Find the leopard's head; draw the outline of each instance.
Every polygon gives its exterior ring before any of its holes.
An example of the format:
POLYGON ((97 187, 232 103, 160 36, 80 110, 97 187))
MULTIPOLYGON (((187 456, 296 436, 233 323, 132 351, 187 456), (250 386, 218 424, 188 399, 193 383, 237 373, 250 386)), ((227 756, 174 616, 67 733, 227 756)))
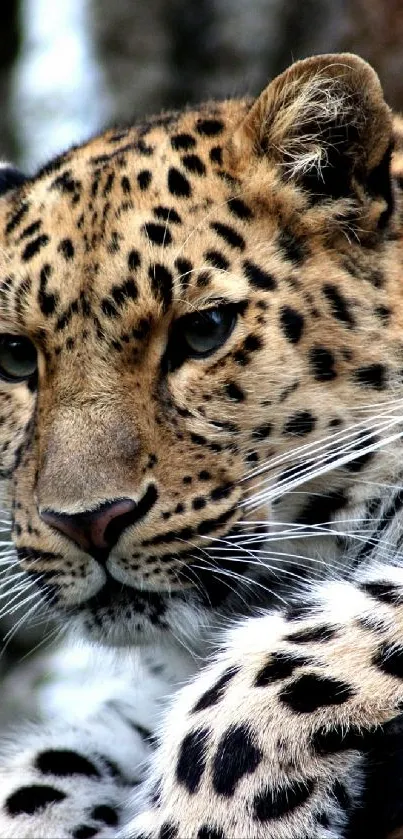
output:
POLYGON ((34 177, 25 179, 7 167, 2 169, 0 212, 0 433, 1 467, 12 516, 12 532, 19 562, 28 582, 26 608, 36 610, 37 596, 95 636, 117 644, 153 638, 167 631, 185 638, 224 609, 242 609, 265 569, 264 536, 275 520, 311 527, 363 502, 370 492, 355 480, 360 468, 390 474, 391 453, 374 458, 371 426, 357 410, 374 410, 398 392, 402 362, 398 219, 391 183, 392 121, 375 73, 358 57, 322 56, 297 63, 270 84, 256 101, 231 100, 153 119, 129 129, 111 130, 50 162, 34 177))

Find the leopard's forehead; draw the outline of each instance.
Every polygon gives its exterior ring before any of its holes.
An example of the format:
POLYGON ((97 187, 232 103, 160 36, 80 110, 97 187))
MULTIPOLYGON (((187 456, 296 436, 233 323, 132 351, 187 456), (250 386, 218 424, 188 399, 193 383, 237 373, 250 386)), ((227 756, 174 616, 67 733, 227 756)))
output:
POLYGON ((251 282, 264 287, 264 279, 245 256, 245 243, 250 234, 253 211, 244 198, 245 191, 223 162, 223 149, 246 109, 246 102, 228 102, 209 110, 167 116, 127 130, 112 130, 52 162, 22 189, 8 207, 4 222, 4 240, 7 250, 6 282, 3 286, 4 306, 17 327, 22 318, 24 329, 46 329, 65 334, 76 314, 92 314, 99 340, 107 331, 114 341, 127 339, 124 330, 117 339, 115 326, 130 302, 131 328, 141 332, 148 329, 149 321, 175 306, 179 314, 212 297, 245 295, 251 282), (232 272, 237 271, 237 287, 235 291, 232 272), (134 308, 138 309, 138 322, 133 324, 134 308))
MULTIPOLYGON (((372 299, 382 288, 382 269, 369 249, 351 248, 350 239, 340 235, 340 202, 312 202, 308 193, 284 177, 280 164, 246 143, 244 153, 232 154, 231 144, 250 109, 249 100, 230 100, 203 106, 197 110, 164 115, 126 129, 112 129, 54 159, 6 199, 0 211, 0 229, 3 248, 0 252, 0 314, 3 332, 22 332, 32 338, 46 360, 47 373, 62 366, 65 377, 66 356, 73 351, 83 359, 87 350, 103 355, 109 366, 137 358, 142 345, 151 333, 158 339, 158 326, 164 320, 163 331, 170 320, 220 301, 254 301, 253 329, 269 338, 278 375, 285 376, 279 346, 306 354, 307 369, 315 382, 336 380, 334 354, 338 353, 340 367, 351 361, 346 344, 346 329, 355 325, 359 310, 369 306, 379 313, 374 334, 378 337, 383 309, 372 299), (369 285, 368 302, 351 297, 351 278, 357 270, 369 285), (324 346, 324 320, 332 326, 324 346), (270 307, 270 332, 264 315, 270 307), (326 365, 326 379, 317 368, 326 365)), ((247 357, 243 346, 234 356, 237 373, 247 357)), ((245 337, 260 348, 266 344, 254 335, 245 337)), ((356 365, 361 371, 365 358, 356 358, 356 365)), ((386 255, 378 251, 376 258, 380 264, 386 255)))

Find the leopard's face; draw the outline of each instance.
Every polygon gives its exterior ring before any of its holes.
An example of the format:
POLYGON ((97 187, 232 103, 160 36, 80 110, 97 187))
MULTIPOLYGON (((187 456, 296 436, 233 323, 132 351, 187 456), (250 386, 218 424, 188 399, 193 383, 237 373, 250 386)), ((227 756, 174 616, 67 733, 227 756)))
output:
MULTIPOLYGON (((363 172, 350 168, 348 189, 335 189, 333 172, 327 185, 322 166, 323 196, 311 181, 289 174, 261 136, 257 147, 257 124, 262 132, 261 114, 247 102, 231 101, 192 112, 164 117, 126 131, 111 131, 57 159, 2 199, 1 241, 0 368, 2 470, 13 511, 13 537, 21 566, 35 582, 44 600, 95 635, 117 643, 153 637, 161 632, 188 633, 220 609, 237 584, 247 592, 253 566, 253 537, 261 538, 262 521, 305 518, 316 493, 324 489, 347 502, 354 470, 340 469, 307 485, 310 495, 287 494, 274 513, 265 495, 255 505, 258 467, 279 458, 272 480, 284 481, 284 466, 298 468, 301 448, 352 424, 355 408, 388 399, 388 388, 395 388, 401 313, 386 303, 391 296, 398 297, 397 254, 388 173, 383 171, 389 140, 374 133, 377 148, 367 156, 367 178, 380 169, 369 190, 362 187, 363 172), (365 243, 345 235, 347 223, 367 232, 365 243)), ((349 92, 365 66, 357 60, 350 69, 349 92)), ((287 106, 273 84, 271 96, 283 118, 287 106)))

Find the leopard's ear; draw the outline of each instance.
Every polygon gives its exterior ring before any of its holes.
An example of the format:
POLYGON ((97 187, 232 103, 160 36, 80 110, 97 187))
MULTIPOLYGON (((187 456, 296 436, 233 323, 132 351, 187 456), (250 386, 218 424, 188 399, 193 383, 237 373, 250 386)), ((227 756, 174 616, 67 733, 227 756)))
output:
POLYGON ((0 196, 1 196, 21 186, 26 180, 26 176, 18 169, 11 164, 4 162, 0 162, 0 196))
POLYGON ((295 182, 310 194, 312 201, 329 200, 354 196, 364 200, 370 196, 384 199, 390 206, 391 190, 389 169, 392 143, 392 123, 391 112, 384 100, 380 82, 374 70, 363 59, 351 54, 331 54, 318 56, 297 62, 272 82, 256 101, 235 133, 232 142, 232 161, 239 166, 248 159, 266 156, 277 163, 283 178, 295 182))

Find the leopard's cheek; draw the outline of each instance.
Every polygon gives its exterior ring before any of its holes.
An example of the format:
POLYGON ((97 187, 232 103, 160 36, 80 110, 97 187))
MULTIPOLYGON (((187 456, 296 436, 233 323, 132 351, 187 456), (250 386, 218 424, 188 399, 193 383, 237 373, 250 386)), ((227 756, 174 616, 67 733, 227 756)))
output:
POLYGON ((34 433, 35 415, 35 393, 31 393, 24 385, 11 387, 0 381, 0 478, 9 479, 18 468, 25 452, 29 450, 34 433))

